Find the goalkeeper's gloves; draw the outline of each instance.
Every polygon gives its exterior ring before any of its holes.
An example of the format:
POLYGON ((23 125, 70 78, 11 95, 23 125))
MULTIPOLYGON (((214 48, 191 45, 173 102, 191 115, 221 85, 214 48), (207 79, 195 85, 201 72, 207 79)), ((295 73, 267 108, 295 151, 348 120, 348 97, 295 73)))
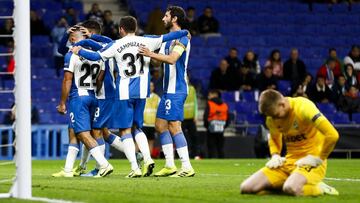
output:
POLYGON ((311 155, 308 155, 300 159, 295 162, 295 165, 299 167, 306 166, 318 167, 318 166, 322 164, 323 160, 322 161, 319 157, 311 155))
POLYGON ((285 161, 285 157, 282 157, 277 154, 273 154, 275 155, 272 155, 271 159, 266 163, 266 167, 270 168, 271 169, 277 168, 281 166, 282 166, 285 161))

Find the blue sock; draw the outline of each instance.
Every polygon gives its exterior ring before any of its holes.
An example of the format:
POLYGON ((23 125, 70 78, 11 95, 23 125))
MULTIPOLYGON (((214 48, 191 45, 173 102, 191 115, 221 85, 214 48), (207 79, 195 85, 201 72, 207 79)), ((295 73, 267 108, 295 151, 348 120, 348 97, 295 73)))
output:
POLYGON ((125 141, 123 140, 128 139, 133 138, 132 134, 126 134, 122 136, 121 137, 121 141, 125 141))
POLYGON ((172 144, 173 142, 173 140, 172 139, 169 131, 164 131, 164 132, 160 134, 160 141, 161 145, 172 144))
POLYGON ((176 147, 176 149, 180 148, 185 147, 187 146, 187 142, 185 137, 183 133, 184 132, 179 132, 181 133, 178 133, 172 137, 176 147))
POLYGON ((114 141, 116 139, 116 135, 112 134, 110 134, 108 138, 104 140, 107 142, 107 143, 111 145, 114 141))

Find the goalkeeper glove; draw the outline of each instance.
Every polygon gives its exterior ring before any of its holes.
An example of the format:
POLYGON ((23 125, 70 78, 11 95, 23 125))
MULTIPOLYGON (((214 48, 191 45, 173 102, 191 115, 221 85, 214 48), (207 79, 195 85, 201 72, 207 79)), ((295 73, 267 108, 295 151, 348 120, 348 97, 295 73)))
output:
POLYGON ((285 161, 285 157, 282 157, 277 154, 272 155, 272 158, 266 163, 266 167, 267 167, 271 169, 277 168, 281 166, 282 166, 285 161))
POLYGON ((299 167, 305 166, 309 166, 316 167, 322 164, 323 161, 318 157, 316 156, 310 155, 308 155, 300 159, 295 162, 295 165, 299 167))

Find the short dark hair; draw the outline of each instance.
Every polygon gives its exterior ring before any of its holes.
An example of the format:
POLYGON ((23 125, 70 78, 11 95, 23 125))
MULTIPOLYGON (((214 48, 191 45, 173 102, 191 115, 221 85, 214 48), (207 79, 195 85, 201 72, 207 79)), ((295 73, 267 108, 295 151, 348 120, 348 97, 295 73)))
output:
POLYGON ((121 18, 119 24, 119 28, 123 28, 127 33, 135 33, 137 28, 137 20, 132 16, 125 16, 121 18))
POLYGON ((195 10, 195 7, 189 6, 187 9, 187 11, 191 10, 195 10))
POLYGON ((330 54, 332 51, 336 51, 336 49, 334 48, 330 48, 329 51, 330 54))
POLYGON ((231 47, 230 50, 233 50, 238 51, 236 47, 231 47))
POLYGON ((103 12, 105 16, 105 13, 109 13, 112 14, 112 11, 110 10, 106 10, 103 12))
POLYGON ((215 89, 210 89, 208 92, 208 94, 216 94, 218 98, 221 98, 221 92, 219 90, 215 89))
POLYGON ((102 30, 102 26, 101 25, 98 21, 91 19, 92 20, 87 20, 82 23, 81 22, 81 26, 82 26, 90 30, 93 30, 95 33, 100 34, 101 34, 102 30))
POLYGON ((170 11, 169 12, 171 16, 171 18, 177 17, 177 22, 180 27, 184 27, 186 24, 186 15, 184 9, 178 6, 169 6, 166 11, 170 11))

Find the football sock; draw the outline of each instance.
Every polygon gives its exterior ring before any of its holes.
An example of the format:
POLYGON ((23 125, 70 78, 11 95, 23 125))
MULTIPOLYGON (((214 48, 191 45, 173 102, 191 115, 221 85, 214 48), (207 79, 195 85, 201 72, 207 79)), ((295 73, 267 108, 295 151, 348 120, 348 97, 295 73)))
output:
POLYGON ((106 142, 116 149, 121 152, 124 152, 124 147, 122 142, 121 141, 120 137, 117 136, 113 134, 110 134, 108 138, 108 139, 105 140, 106 142))
POLYGON ((90 158, 90 154, 88 149, 87 149, 85 145, 82 145, 82 149, 81 156, 80 164, 81 168, 85 169, 88 162, 90 158))
MULTIPOLYGON (((96 140, 96 141, 98 145, 98 146, 100 149, 102 154, 105 155, 105 143, 103 138, 102 137, 97 139, 96 140)), ((98 163, 96 163, 96 169, 100 169, 100 167, 98 163)))
POLYGON ((323 193, 319 187, 320 186, 316 185, 305 184, 303 187, 303 195, 306 196, 318 196, 323 194, 323 193))
POLYGON ((138 169, 139 167, 136 160, 135 149, 135 144, 133 140, 132 134, 126 134, 122 136, 121 137, 121 141, 123 142, 124 148, 124 152, 131 165, 131 169, 134 170, 138 169))
POLYGON ((176 150, 181 161, 182 165, 182 169, 187 170, 193 169, 190 162, 189 155, 186 138, 185 137, 182 131, 179 133, 173 136, 173 138, 176 148, 176 150))
POLYGON ((150 160, 151 160, 151 158, 149 146, 147 138, 143 131, 139 130, 141 129, 136 129, 134 132, 136 142, 139 148, 139 149, 143 155, 145 163, 150 160))
POLYGON ((64 171, 67 172, 71 172, 73 168, 73 166, 75 162, 77 155, 79 151, 79 147, 78 144, 69 144, 68 151, 65 164, 64 171))
POLYGON ((99 168, 107 167, 109 163, 104 156, 103 152, 102 151, 99 146, 97 146, 93 148, 89 150, 89 151, 99 165, 100 166, 99 168))
POLYGON ((163 152, 165 156, 165 167, 166 167, 170 168, 175 167, 174 158, 173 144, 173 140, 172 139, 169 131, 164 131, 164 132, 160 134, 160 140, 162 147, 163 152))

